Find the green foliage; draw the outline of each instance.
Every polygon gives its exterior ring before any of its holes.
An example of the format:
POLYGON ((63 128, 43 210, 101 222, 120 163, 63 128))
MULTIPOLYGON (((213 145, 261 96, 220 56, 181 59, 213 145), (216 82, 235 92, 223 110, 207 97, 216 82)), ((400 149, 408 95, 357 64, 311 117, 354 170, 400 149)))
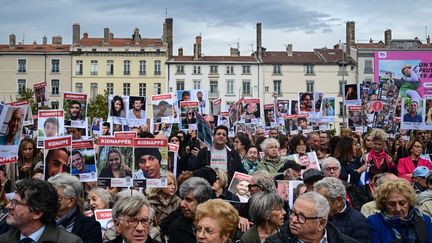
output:
POLYGON ((102 118, 107 121, 108 109, 108 95, 105 89, 104 95, 98 94, 95 98, 91 99, 88 105, 87 115, 89 122, 92 122, 93 118, 102 118))

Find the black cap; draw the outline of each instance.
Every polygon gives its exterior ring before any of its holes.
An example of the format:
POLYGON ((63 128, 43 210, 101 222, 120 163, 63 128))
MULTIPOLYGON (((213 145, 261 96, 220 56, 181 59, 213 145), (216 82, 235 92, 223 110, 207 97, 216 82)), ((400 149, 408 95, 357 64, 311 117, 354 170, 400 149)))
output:
POLYGON ((305 171, 304 170, 303 177, 303 182, 306 184, 310 183, 314 183, 324 178, 324 176, 323 172, 317 169, 312 168, 305 171))
POLYGON ((151 155, 157 158, 160 164, 162 160, 162 156, 158 148, 135 148, 135 158, 137 163, 141 156, 146 155, 151 155))
POLYGON ((160 100, 159 106, 163 105, 167 106, 169 103, 167 101, 163 100, 161 102, 160 100))
POLYGON ((278 172, 283 172, 288 169, 290 168, 295 170, 299 170, 306 169, 306 166, 299 164, 292 160, 287 160, 283 166, 278 172))
POLYGON ((216 182, 217 178, 217 174, 214 169, 210 168, 212 167, 205 166, 203 167, 202 167, 193 171, 193 176, 203 178, 208 181, 210 185, 212 185, 216 182))

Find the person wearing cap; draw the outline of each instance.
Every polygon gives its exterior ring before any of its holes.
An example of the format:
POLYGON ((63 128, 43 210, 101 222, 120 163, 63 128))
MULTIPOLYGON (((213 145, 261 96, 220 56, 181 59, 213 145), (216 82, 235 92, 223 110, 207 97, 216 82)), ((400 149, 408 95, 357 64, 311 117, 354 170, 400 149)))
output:
POLYGON ((408 112, 404 114, 403 121, 406 122, 422 122, 422 117, 417 112, 419 105, 418 101, 414 99, 413 98, 410 102, 408 110, 408 112))
POLYGON ((135 161, 138 162, 139 169, 133 175, 133 179, 157 179, 161 178, 161 168, 160 163, 161 165, 162 157, 160 151, 156 148, 135 148, 135 161))
POLYGON ((154 119, 155 118, 167 117, 172 116, 172 113, 170 109, 168 109, 169 103, 167 101, 163 100, 159 102, 158 107, 158 112, 154 115, 154 119))
POLYGON ((315 190, 313 188, 313 187, 316 182, 324 178, 324 174, 320 170, 312 168, 311 169, 307 169, 303 174, 303 181, 306 186, 308 192, 315 190))
POLYGON ((307 166, 301 165, 292 160, 287 160, 289 161, 286 161, 282 168, 278 171, 283 173, 276 176, 275 175, 275 180, 301 180, 301 170, 305 170, 307 166))
POLYGON ((419 166, 413 171, 412 176, 412 178, 413 186, 417 194, 418 194, 427 189, 426 178, 426 177, 429 172, 430 171, 428 167, 424 166, 419 166))
POLYGON ((398 172, 398 176, 412 182, 412 174, 415 168, 419 166, 425 166, 430 170, 432 170, 432 165, 430 161, 425 159, 421 158, 422 152, 424 148, 424 145, 419 138, 413 138, 409 143, 407 149, 409 155, 405 158, 400 159, 397 165, 398 172))
POLYGON ((416 199, 418 209, 432 218, 432 171, 431 171, 426 175, 426 179, 427 189, 419 194, 416 199))

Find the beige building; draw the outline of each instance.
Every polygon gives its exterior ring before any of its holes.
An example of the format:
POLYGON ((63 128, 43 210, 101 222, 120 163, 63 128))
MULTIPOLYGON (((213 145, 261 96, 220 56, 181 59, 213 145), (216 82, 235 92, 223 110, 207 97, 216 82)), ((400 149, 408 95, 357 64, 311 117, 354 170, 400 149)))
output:
POLYGON ((26 88, 33 89, 33 85, 39 83, 46 82, 49 101, 49 106, 55 109, 60 107, 63 92, 71 90, 71 57, 69 54, 69 49, 70 45, 62 45, 62 37, 58 36, 52 37, 52 44, 47 44, 47 38, 44 36, 42 44, 32 43, 34 44, 26 44, 16 43, 15 35, 9 35, 9 45, 0 45, 0 75, 1 73, 0 83, 1 87, 0 92, 0 101, 9 102, 15 101, 17 96, 20 91, 26 88))

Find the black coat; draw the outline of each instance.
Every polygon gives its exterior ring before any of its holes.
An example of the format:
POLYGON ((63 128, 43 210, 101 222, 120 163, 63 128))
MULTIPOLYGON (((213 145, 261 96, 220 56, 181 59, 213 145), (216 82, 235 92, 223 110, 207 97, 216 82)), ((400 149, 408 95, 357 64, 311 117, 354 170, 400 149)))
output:
POLYGON ((330 218, 330 222, 333 223, 336 228, 342 233, 360 241, 366 243, 371 242, 371 234, 367 220, 360 212, 354 209, 347 205, 346 209, 342 212, 336 214, 330 218))
MULTIPOLYGON (((118 236, 113 240, 107 241, 104 243, 123 243, 123 238, 120 234, 119 236, 118 236)), ((149 235, 147 239, 145 242, 146 243, 160 243, 162 242, 152 239, 149 235)))
POLYGON ((73 227, 71 233, 72 233, 80 237, 84 243, 103 243, 102 238, 101 227, 100 222, 96 221, 94 217, 85 217, 80 211, 78 207, 76 207, 76 211, 69 217, 63 221, 66 226, 67 222, 74 219, 73 227))
POLYGON ((173 222, 169 228, 169 238, 168 243, 196 243, 196 237, 193 231, 193 220, 185 217, 181 216, 176 219, 173 222))

